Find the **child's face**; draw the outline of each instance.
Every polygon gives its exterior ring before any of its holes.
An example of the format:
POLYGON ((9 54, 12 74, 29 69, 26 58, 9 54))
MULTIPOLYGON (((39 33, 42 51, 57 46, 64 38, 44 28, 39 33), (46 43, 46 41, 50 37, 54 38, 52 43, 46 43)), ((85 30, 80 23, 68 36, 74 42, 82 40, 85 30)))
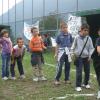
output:
POLYGON ((39 34, 38 29, 34 29, 32 33, 33 36, 37 36, 39 34))
POLYGON ((82 36, 85 36, 89 34, 89 29, 85 28, 81 30, 80 33, 82 36))
POLYGON ((61 31, 65 33, 69 32, 68 31, 68 26, 66 25, 64 26, 62 26, 61 31))
POLYGON ((4 37, 8 38, 8 33, 4 33, 3 36, 4 37))
POLYGON ((21 48, 22 47, 24 43, 23 40, 18 40, 18 42, 17 43, 19 48, 21 48))

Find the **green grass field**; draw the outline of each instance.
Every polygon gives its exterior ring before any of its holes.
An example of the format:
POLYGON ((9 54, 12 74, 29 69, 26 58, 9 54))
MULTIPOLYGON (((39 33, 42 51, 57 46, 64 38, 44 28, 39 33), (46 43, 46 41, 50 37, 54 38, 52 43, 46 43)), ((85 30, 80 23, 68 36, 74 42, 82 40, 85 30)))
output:
MULTIPOLYGON (((54 66, 50 66, 45 64, 43 67, 44 73, 48 80, 47 81, 35 82, 32 81, 33 74, 32 69, 30 62, 30 54, 28 53, 26 53, 24 60, 24 66, 25 74, 26 78, 23 80, 18 79, 19 75, 16 65, 16 75, 17 79, 15 80, 11 80, 3 81, 0 77, 0 100, 56 100, 60 99, 58 100, 96 100, 96 95, 91 97, 81 96, 78 97, 70 96, 64 99, 64 98, 61 99, 57 98, 59 99, 55 98, 58 97, 63 97, 67 94, 96 94, 98 90, 97 82, 95 77, 92 74, 91 77, 90 81, 91 87, 91 89, 87 90, 88 89, 83 89, 82 92, 76 92, 75 89, 75 71, 72 71, 76 68, 72 65, 74 64, 71 64, 71 72, 70 74, 71 78, 70 78, 72 83, 71 85, 67 84, 64 84, 64 73, 62 73, 61 81, 61 85, 57 86, 54 85, 55 68, 55 61, 53 56, 55 55, 49 51, 44 53, 45 62, 49 64, 53 64, 54 66)), ((91 73, 94 74, 94 71, 92 65, 91 68, 91 73)), ((0 66, 1 64, 1 58, 0 60, 0 66)), ((1 67, 0 69, 0 74, 1 72, 1 67)))

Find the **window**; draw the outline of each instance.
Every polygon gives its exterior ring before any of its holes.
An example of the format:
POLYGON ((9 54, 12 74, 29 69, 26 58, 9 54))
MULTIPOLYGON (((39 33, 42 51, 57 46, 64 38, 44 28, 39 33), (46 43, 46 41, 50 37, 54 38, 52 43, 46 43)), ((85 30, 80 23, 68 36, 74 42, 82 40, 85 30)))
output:
POLYGON ((24 0, 24 19, 28 19, 32 18, 32 0, 24 0))
POLYGON ((39 17, 43 16, 43 0, 33 0, 33 18, 38 17, 39 17))
POLYGON ((9 0, 9 22, 15 22, 15 0, 9 0))

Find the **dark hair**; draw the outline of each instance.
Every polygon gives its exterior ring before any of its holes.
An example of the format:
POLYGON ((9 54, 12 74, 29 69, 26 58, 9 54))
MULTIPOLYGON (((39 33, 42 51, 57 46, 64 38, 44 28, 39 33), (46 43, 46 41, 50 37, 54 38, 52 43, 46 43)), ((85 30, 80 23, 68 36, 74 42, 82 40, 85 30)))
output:
POLYGON ((90 30, 89 29, 89 25, 87 24, 82 24, 81 26, 81 30, 86 29, 90 30))
POLYGON ((100 28, 97 30, 100 31, 100 28))
POLYGON ((33 30, 38 29, 36 27, 32 27, 31 29, 31 33, 33 33, 33 30))
POLYGON ((9 33, 7 29, 2 29, 1 32, 0 36, 1 35, 2 37, 5 33, 9 33))
POLYGON ((17 38, 17 44, 19 40, 24 40, 22 39, 24 38, 21 37, 17 38))

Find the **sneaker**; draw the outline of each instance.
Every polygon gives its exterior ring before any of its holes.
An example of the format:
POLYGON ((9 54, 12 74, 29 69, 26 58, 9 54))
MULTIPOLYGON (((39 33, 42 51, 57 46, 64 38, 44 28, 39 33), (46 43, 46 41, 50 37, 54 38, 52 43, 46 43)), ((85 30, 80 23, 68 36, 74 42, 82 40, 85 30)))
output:
POLYGON ((78 92, 82 91, 81 87, 76 87, 75 91, 76 90, 78 92))
POLYGON ((83 87, 87 89, 90 89, 91 88, 89 84, 85 85, 86 84, 82 84, 82 88, 83 87))
POLYGON ((60 82, 59 81, 55 81, 54 84, 56 85, 60 85, 60 82))
POLYGON ((34 80, 32 81, 38 82, 39 80, 39 78, 37 77, 32 79, 34 80))
POLYGON ((40 80, 44 81, 48 80, 43 76, 39 78, 41 79, 40 80))
POLYGON ((98 99, 100 99, 100 91, 98 91, 97 98, 98 99))
POLYGON ((25 79, 26 78, 25 75, 21 75, 20 78, 21 79, 25 79))
POLYGON ((85 87, 86 89, 90 89, 91 88, 89 84, 88 83, 85 87))
POLYGON ((66 82, 65 80, 65 84, 71 84, 71 83, 68 79, 66 82))
POLYGON ((8 80, 8 77, 4 77, 1 79, 5 80, 8 80))
POLYGON ((11 77, 12 80, 16 80, 16 77, 11 77))

